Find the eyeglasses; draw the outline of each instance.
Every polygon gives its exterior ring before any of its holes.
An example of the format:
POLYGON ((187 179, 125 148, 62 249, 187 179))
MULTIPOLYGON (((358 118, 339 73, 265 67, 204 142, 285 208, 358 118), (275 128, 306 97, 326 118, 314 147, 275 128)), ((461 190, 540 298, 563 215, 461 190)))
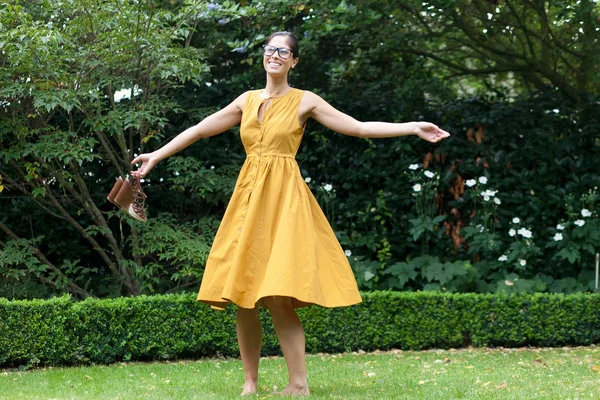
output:
POLYGON ((264 45, 263 48, 263 55, 266 56, 271 56, 276 52, 278 52, 279 57, 284 60, 286 60, 290 58, 293 52, 292 50, 284 47, 279 47, 279 48, 272 46, 268 45, 264 45))

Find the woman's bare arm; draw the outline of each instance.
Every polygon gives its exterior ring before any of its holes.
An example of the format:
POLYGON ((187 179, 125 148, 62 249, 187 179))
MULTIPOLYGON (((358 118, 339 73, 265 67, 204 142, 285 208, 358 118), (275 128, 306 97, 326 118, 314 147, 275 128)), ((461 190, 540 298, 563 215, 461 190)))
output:
POLYGON ((225 131, 240 123, 244 104, 247 95, 245 92, 227 106, 215 113, 205 118, 198 124, 187 129, 179 134, 171 141, 161 148, 151 153, 142 154, 135 158, 131 163, 133 164, 141 162, 142 164, 137 171, 132 172, 132 174, 141 177, 146 176, 155 165, 160 161, 184 149, 199 139, 216 135, 225 131))
POLYGON ((426 122, 391 123, 385 122, 361 122, 346 114, 336 109, 320 97, 312 92, 307 91, 304 95, 303 102, 303 109, 307 110, 307 117, 311 117, 330 129, 346 135, 367 138, 383 138, 412 135, 416 135, 425 140, 432 142, 437 142, 451 135, 433 124, 426 122))

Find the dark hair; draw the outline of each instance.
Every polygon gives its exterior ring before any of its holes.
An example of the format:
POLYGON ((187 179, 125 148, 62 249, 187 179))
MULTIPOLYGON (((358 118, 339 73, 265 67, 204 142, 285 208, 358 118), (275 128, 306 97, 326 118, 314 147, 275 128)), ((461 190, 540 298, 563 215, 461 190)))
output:
POLYGON ((297 37, 292 33, 287 31, 277 31, 270 35, 267 39, 265 43, 266 44, 268 44, 274 37, 279 36, 286 36, 291 49, 294 55, 294 59, 299 57, 299 45, 297 37))

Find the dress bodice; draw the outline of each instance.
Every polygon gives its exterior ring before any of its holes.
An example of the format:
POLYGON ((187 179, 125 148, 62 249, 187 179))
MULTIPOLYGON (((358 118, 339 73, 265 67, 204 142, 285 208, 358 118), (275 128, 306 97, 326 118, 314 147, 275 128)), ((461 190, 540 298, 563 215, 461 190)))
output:
POLYGON ((247 155, 261 156, 278 155, 295 157, 302 139, 304 127, 299 125, 298 116, 298 110, 304 91, 296 89, 292 89, 282 96, 265 99, 260 98, 261 89, 248 92, 244 107, 240 131, 241 139, 247 155), (262 105, 264 109, 262 115, 262 121, 259 121, 259 112, 262 105))

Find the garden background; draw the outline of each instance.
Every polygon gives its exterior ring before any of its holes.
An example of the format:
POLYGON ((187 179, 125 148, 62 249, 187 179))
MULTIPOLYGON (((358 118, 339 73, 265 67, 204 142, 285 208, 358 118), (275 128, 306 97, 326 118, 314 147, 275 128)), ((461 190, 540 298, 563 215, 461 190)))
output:
POLYGON ((3 2, 0 10, 0 297, 11 299, 50 298, 67 292, 79 299, 197 291, 210 246, 245 156, 237 129, 197 143, 156 167, 144 182, 150 221, 144 225, 117 211, 105 198, 116 177, 128 172, 133 155, 152 151, 245 91, 263 87, 265 80, 260 46, 273 30, 290 30, 300 38, 300 63, 291 76, 293 86, 318 93, 336 108, 364 121, 432 121, 452 133, 452 137, 436 145, 410 138, 373 140, 344 137, 310 121, 298 158, 304 177, 320 202, 348 256, 362 290, 469 292, 594 292, 595 254, 600 251, 599 183, 600 135, 600 13, 597 1, 365 1, 229 1, 33 0, 3 2))

